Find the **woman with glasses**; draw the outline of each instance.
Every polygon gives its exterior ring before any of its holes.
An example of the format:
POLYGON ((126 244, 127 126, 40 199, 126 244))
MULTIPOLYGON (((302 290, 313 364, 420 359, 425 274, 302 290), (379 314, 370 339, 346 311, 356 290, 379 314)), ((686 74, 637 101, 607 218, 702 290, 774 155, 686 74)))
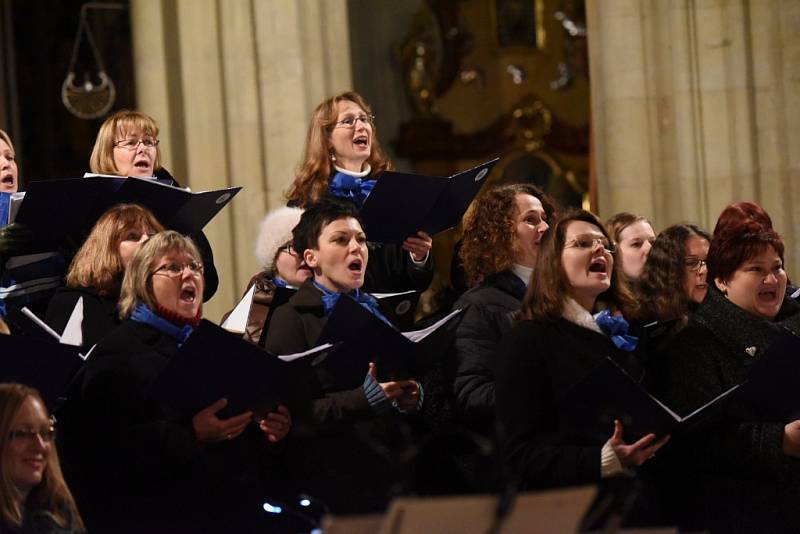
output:
POLYGON ((164 231, 152 237, 140 247, 125 271, 119 305, 122 324, 100 341, 70 387, 63 413, 64 457, 68 460, 69 472, 90 529, 104 530, 112 528, 175 530, 195 528, 207 521, 230 521, 240 514, 244 522, 260 509, 264 468, 258 464, 269 459, 268 444, 284 438, 291 424, 285 408, 255 417, 251 411, 224 418, 218 415, 228 402, 221 398, 189 419, 180 418, 149 396, 149 388, 202 317, 203 267, 195 243, 175 231, 164 231), (250 424, 256 418, 258 425, 250 424))
POLYGON ((608 356, 634 376, 642 374, 634 354, 636 339, 626 335, 625 319, 606 310, 595 318, 592 314, 600 297, 617 306, 631 298, 620 283, 613 243, 602 224, 592 213, 575 210, 566 214, 553 225, 541 242, 536 270, 521 306, 521 319, 503 339, 497 351, 496 394, 498 429, 506 469, 516 477, 521 489, 530 489, 595 483, 633 471, 656 453, 668 438, 658 439, 651 433, 632 443, 626 443, 622 422, 616 421, 599 435, 595 431, 600 423, 587 417, 579 422, 570 417, 569 391, 608 356))
POLYGON ((119 312, 117 308, 123 276, 126 268, 138 248, 152 236, 164 229, 149 210, 134 204, 119 204, 102 215, 73 259, 66 277, 66 287, 59 290, 48 305, 46 321, 58 334, 63 332, 78 300, 83 298, 82 344, 87 347, 91 347, 120 323, 119 312))
POLYGON ((0 482, 0 532, 43 533, 63 534, 84 531, 84 526, 72 495, 63 478, 55 445, 55 428, 42 399, 37 391, 21 384, 5 383, 0 385, 0 458, 2 458, 0 482))
MULTIPOLYGON (((322 197, 330 195, 350 200, 360 208, 383 171, 392 169, 393 165, 386 157, 379 143, 371 109, 362 96, 355 92, 346 92, 325 100, 315 110, 308 130, 303 161, 287 194, 289 205, 303 207, 313 204, 322 197)), ((370 292, 390 292, 414 289, 424 291, 432 281, 433 271, 430 255, 433 239, 422 231, 408 237, 402 245, 369 243, 371 260, 366 275, 364 290, 370 292)))
MULTIPOLYGON (((277 287, 286 287, 297 288, 312 276, 312 272, 292 246, 292 231, 299 221, 303 210, 298 208, 283 207, 270 212, 262 221, 256 247, 256 256, 263 270, 253 276, 249 283, 245 294, 255 285, 255 289, 243 337, 252 343, 263 346, 262 337, 262 330, 271 311, 270 307, 277 287)), ((223 319, 227 318, 229 312, 223 319)))
POLYGON ((684 327, 688 320, 688 316, 704 299, 708 289, 707 272, 707 258, 711 237, 707 232, 692 224, 672 225, 660 233, 654 242, 638 284, 640 306, 639 315, 642 322, 678 320, 674 332, 684 327))
MULTIPOLYGON (((90 158, 90 168, 92 173, 98 174, 152 179, 165 184, 180 187, 179 183, 161 166, 160 142, 158 138, 159 129, 153 118, 139 111, 129 110, 120 110, 108 117, 99 129, 90 158)), ((212 249, 204 233, 200 231, 190 235, 201 251, 204 267, 205 286, 203 297, 205 303, 215 294, 219 281, 214 263, 212 249)))
MULTIPOLYGON (((664 350, 663 366, 657 376, 660 397, 679 414, 686 414, 747 379, 749 369, 782 333, 800 334, 800 304, 785 297, 787 275, 784 269, 784 244, 767 219, 756 217, 734 205, 723 210, 710 243, 707 259, 709 287, 706 297, 689 319, 688 324, 664 350)), ((673 493, 682 526, 692 530, 709 530, 713 532, 797 532, 797 505, 800 492, 800 420, 793 421, 749 402, 746 394, 725 401, 714 416, 695 427, 673 446, 670 469, 679 489, 673 493)))

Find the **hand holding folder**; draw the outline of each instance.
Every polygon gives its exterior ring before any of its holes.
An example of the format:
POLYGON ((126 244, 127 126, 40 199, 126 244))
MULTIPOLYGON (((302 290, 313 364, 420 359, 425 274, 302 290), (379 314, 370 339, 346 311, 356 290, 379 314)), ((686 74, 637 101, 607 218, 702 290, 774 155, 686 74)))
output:
POLYGON ((401 244, 408 236, 416 236, 420 230, 432 235, 457 226, 472 201, 486 181, 486 177, 500 158, 496 158, 473 168, 449 177, 430 176, 390 171, 383 171, 360 211, 366 235, 370 241, 401 244))
POLYGON ((342 390, 355 388, 362 384, 371 362, 376 364, 379 381, 400 380, 419 376, 431 366, 434 359, 441 354, 444 346, 452 336, 452 329, 445 328, 462 310, 455 310, 438 322, 423 330, 402 333, 383 322, 348 296, 342 296, 335 305, 317 341, 317 345, 325 343, 341 343, 341 348, 319 363, 333 379, 337 388, 342 390))

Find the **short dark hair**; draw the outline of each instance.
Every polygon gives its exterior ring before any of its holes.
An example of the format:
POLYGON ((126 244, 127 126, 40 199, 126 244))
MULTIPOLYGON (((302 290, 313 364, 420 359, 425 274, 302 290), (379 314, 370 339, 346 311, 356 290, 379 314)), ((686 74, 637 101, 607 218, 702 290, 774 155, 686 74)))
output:
POLYGON ((784 258, 784 245, 780 236, 773 229, 746 215, 738 221, 730 221, 724 226, 717 225, 719 231, 713 235, 709 249, 707 265, 709 281, 717 279, 727 283, 736 271, 747 261, 762 253, 771 246, 783 262, 784 258))
POLYGON ((308 206, 300 218, 299 222, 292 232, 293 240, 292 246, 301 257, 306 249, 318 249, 318 240, 324 228, 333 221, 345 218, 354 218, 363 226, 358 210, 353 202, 328 196, 308 206))

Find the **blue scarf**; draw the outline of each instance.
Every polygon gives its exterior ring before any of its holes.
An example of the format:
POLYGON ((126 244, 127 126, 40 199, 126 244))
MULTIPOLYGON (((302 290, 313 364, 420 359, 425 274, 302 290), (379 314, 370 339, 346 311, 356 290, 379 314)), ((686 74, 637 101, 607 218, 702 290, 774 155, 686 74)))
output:
POLYGON ((6 316, 7 315, 6 304, 4 300, 0 299, 0 318, 2 318, 6 316))
POLYGON ((627 334, 629 329, 629 323, 623 317, 612 315, 609 310, 604 310, 595 317, 596 323, 605 334, 609 336, 613 343, 620 349, 627 352, 632 352, 636 349, 638 342, 638 337, 627 334))
MULTIPOLYGON (((394 325, 381 313, 376 299, 367 293, 356 289, 347 295, 352 298, 359 304, 385 323, 395 329, 394 325)), ((334 292, 312 280, 313 285, 323 293, 322 298, 325 316, 330 314, 340 297, 344 293, 334 292)))
POLYGON ((186 325, 182 328, 177 326, 156 314, 145 304, 139 303, 130 316, 132 320, 149 325, 163 333, 177 340, 179 347, 183 345, 191 334, 193 330, 192 325, 186 325))
POLYGON ((283 288, 287 288, 288 286, 287 282, 286 282, 282 279, 276 276, 272 278, 272 280, 273 284, 277 287, 283 288))
POLYGON ((337 197, 349 199, 355 203, 359 209, 361 208, 368 195, 369 195, 377 182, 373 179, 361 179, 342 172, 337 172, 330 181, 329 186, 329 193, 337 197))

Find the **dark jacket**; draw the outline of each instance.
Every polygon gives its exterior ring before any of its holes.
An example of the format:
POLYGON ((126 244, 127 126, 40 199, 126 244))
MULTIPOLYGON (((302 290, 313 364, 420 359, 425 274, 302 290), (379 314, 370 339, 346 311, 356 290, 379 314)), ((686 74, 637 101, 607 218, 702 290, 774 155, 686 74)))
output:
MULTIPOLYGON (((325 501, 334 513, 360 513, 382 511, 388 503, 390 490, 401 475, 405 476, 400 458, 412 456, 405 419, 398 412, 379 415, 372 410, 362 387, 340 392, 330 376, 321 367, 313 367, 308 374, 309 395, 313 400, 305 422, 298 417, 293 418, 293 434, 287 446, 295 487, 302 492, 310 493, 325 501)), ((278 355, 304 351, 314 346, 327 320, 321 298, 323 294, 308 280, 288 302, 274 311, 267 334, 266 349, 278 355)))
MULTIPOLYGON (((288 302, 274 311, 267 337, 265 349, 274 354, 289 354, 301 352, 314 347, 327 320, 322 302, 322 294, 308 279, 288 302)), ((314 399, 311 405, 310 421, 316 426, 336 424, 342 422, 369 419, 374 415, 361 387, 350 390, 337 391, 330 378, 321 367, 316 367, 314 373, 309 374, 310 397, 314 399)))
POLYGON ((481 284, 463 294, 453 306, 457 309, 464 309, 463 316, 456 330, 454 341, 456 363, 454 390, 459 416, 467 425, 485 435, 494 436, 495 386, 494 373, 496 349, 501 339, 512 327, 513 316, 519 309, 526 287, 520 278, 510 270, 488 276, 481 284))
POLYGON ((147 325, 128 319, 100 342, 69 388, 66 404, 58 415, 61 431, 59 440, 65 472, 90 532, 112 528, 146 529, 154 525, 184 528, 208 522, 229 520, 245 510, 255 510, 262 494, 260 477, 264 470, 258 460, 267 458, 266 441, 260 432, 246 433, 235 440, 216 444, 201 444, 194 439, 191 422, 172 413, 149 395, 149 389, 169 360, 178 351, 177 340, 147 325))
POLYGON ((48 305, 45 322, 58 333, 62 334, 79 298, 83 297, 83 320, 82 324, 83 346, 90 347, 107 335, 121 323, 117 308, 118 296, 100 296, 94 288, 84 287, 65 287, 59 289, 48 305))
POLYGON ((498 429, 506 469, 519 478, 521 488, 538 488, 597 483, 601 478, 601 448, 614 431, 611 424, 599 438, 593 421, 577 421, 569 416, 566 393, 609 355, 635 376, 641 373, 633 355, 619 350, 607 336, 560 318, 556 321, 523 321, 514 326, 501 342, 497 352, 496 394, 498 429))
MULTIPOLYGON (((687 526, 709 528, 715 532, 799 532, 800 462, 781 453, 785 421, 762 419, 744 397, 735 396, 722 404, 715 416, 704 421, 666 451, 672 464, 671 470, 678 482, 675 497, 683 497, 676 507, 684 512, 682 520, 687 526)), ((732 387, 745 381, 748 364, 758 359, 784 327, 800 335, 800 304, 790 299, 786 299, 775 321, 769 321, 741 309, 711 286, 704 301, 690 319, 688 326, 675 337, 659 360, 653 376, 655 387, 662 400, 680 414, 686 414, 732 387)))

